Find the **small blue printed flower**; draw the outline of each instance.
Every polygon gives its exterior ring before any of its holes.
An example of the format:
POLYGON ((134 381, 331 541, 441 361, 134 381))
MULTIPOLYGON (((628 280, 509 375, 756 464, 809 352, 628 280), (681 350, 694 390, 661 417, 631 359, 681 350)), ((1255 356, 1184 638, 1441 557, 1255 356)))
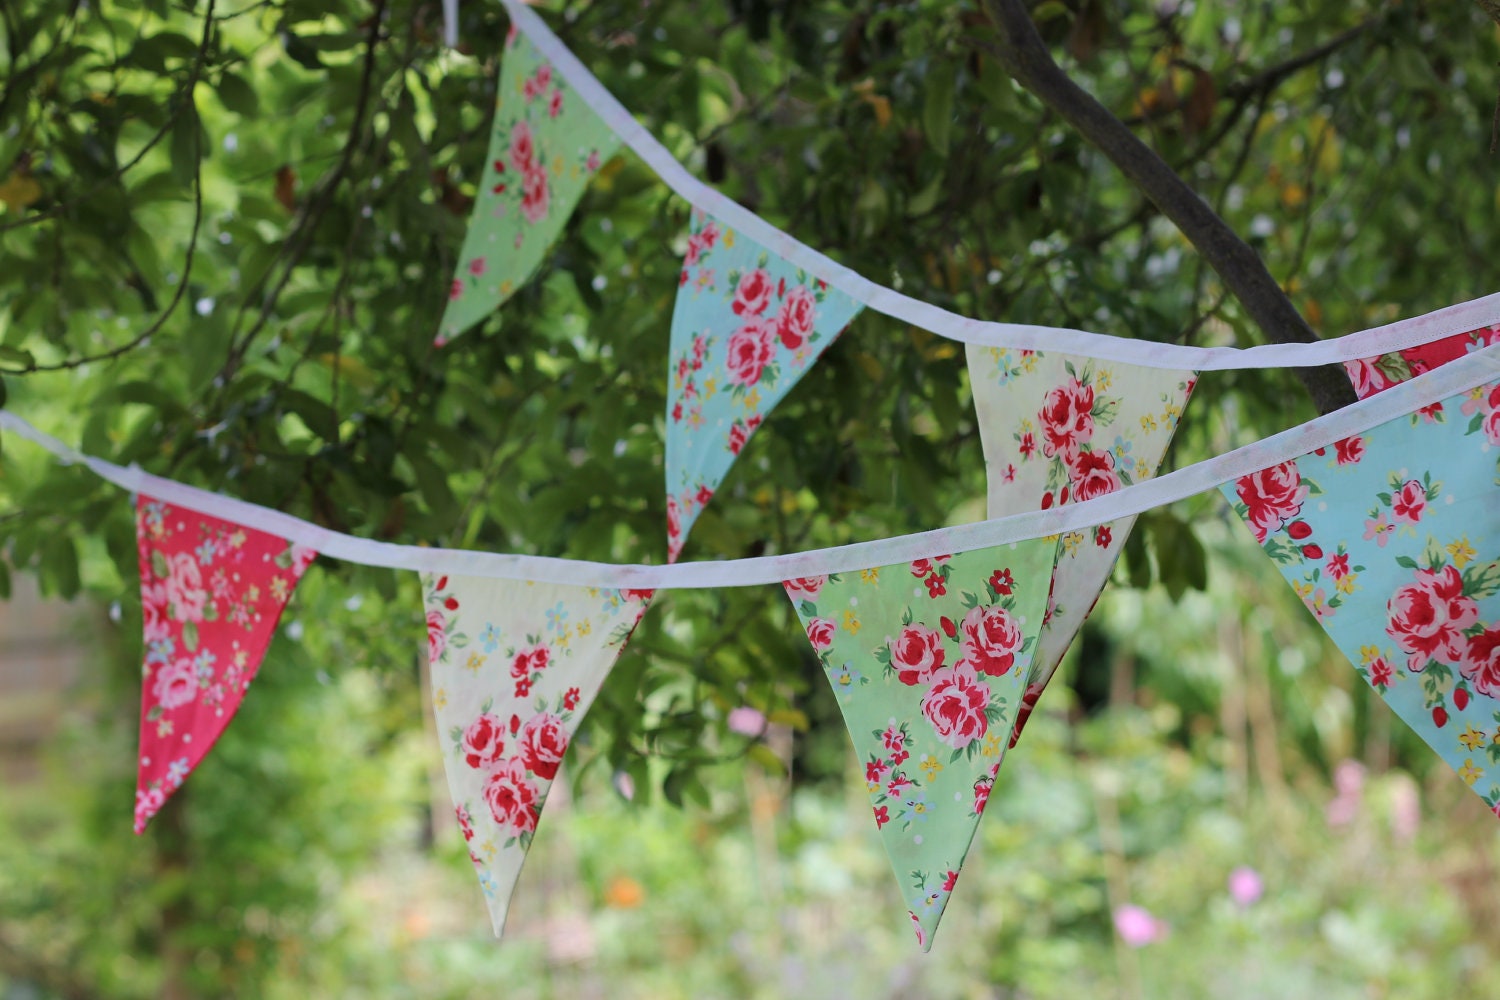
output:
POLYGON ((480 640, 486 653, 494 653, 498 648, 500 642, 501 632, 491 623, 485 626, 480 635, 480 640))
POLYGON ((546 612, 546 619, 548 632, 561 632, 569 616, 568 612, 563 603, 559 601, 554 607, 546 612))
POLYGON ((145 657, 147 663, 164 663, 169 661, 175 653, 175 641, 169 636, 162 639, 148 642, 145 657))
POLYGON ((211 565, 217 552, 217 548, 216 543, 211 539, 207 539, 196 549, 196 554, 199 564, 205 566, 211 565))
POLYGON ((189 760, 186 756, 170 762, 166 780, 171 789, 178 789, 182 784, 190 770, 189 760))
POLYGON ((909 823, 925 822, 930 816, 931 808, 925 800, 925 791, 915 791, 907 794, 902 813, 903 818, 909 823))
POLYGON ((479 878, 482 890, 484 894, 487 898, 494 898, 498 890, 498 884, 492 872, 486 869, 479 872, 479 878))

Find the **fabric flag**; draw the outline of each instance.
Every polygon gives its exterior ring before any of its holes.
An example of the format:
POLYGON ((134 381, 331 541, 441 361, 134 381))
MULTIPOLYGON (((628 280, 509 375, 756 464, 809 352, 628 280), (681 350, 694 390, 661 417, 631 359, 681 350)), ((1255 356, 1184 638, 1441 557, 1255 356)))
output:
MULTIPOLYGON (((1158 369, 1064 354, 968 345, 968 365, 987 469, 989 518, 994 518, 1093 499, 1154 476, 1197 380, 1194 371, 1158 369)), ((1100 594, 1135 521, 1133 515, 1063 535, 1053 579, 1046 624, 1042 628, 1025 695, 1010 742, 1014 744, 1037 701, 1100 594)))
POLYGON ((137 497, 137 534, 145 648, 140 742, 134 828, 137 835, 206 755, 233 718, 259 668, 285 605, 316 552, 276 536, 142 496, 137 497))
POLYGON ((1044 619, 1047 591, 1057 545, 1055 537, 842 574, 785 581, 784 586, 833 687, 864 773, 875 817, 922 950, 927 951, 957 879, 1009 742, 1044 619))
MULTIPOLYGON (((1258 471, 1221 489, 1319 623, 1377 693, 1500 815, 1500 649, 1500 380, 1448 398, 1303 457, 1258 471)), ((1359 379, 1373 371, 1387 384, 1403 380, 1432 349, 1401 358, 1406 371, 1398 371, 1389 355, 1354 373, 1364 396, 1387 386, 1359 379)))
POLYGON ((437 338, 439 347, 483 319, 509 298, 533 274, 551 248, 593 176, 618 148, 619 138, 566 83, 525 36, 512 29, 500 73, 500 83, 489 148, 469 226, 437 338))
POLYGON ((861 304, 695 208, 671 328, 671 355, 667 399, 666 467, 669 561, 676 559, 693 524, 746 443, 765 418, 862 308, 861 304))
POLYGON ((432 695, 444 764, 459 823, 488 906, 495 935, 500 936, 514 887, 535 833, 546 797, 573 735, 651 600, 652 591, 610 590, 483 578, 423 574, 432 695))

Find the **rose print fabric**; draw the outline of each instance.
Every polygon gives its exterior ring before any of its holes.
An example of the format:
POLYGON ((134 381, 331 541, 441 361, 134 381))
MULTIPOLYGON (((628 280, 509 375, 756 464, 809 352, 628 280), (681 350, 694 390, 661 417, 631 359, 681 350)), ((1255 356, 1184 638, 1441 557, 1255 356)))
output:
POLYGON ((1345 362, 1345 367, 1358 397, 1362 399, 1475 351, 1500 342, 1500 325, 1479 328, 1397 352, 1345 362))
POLYGON ((256 674, 286 603, 316 552, 278 537, 142 496, 137 498, 137 533, 144 633, 143 694, 134 828, 137 835, 210 750, 234 716, 256 674))
POLYGON ((1018 715, 1038 641, 1057 540, 1037 540, 832 576, 789 580, 783 584, 835 692, 871 796, 873 812, 922 950, 928 951, 989 796, 1018 715))
POLYGON ((669 562, 676 559, 693 524, 748 440, 765 418, 863 306, 700 211, 695 209, 671 327, 671 356, 668 387, 666 460, 669 562))
MULTIPOLYGON (((1196 381, 1196 373, 1100 361, 1080 356, 968 345, 968 364, 988 475, 988 517, 993 518, 1089 500, 1151 477, 1160 463, 1196 381)), ((1014 743, 1041 693, 1097 599, 1135 522, 1132 516, 1062 535, 1047 609, 1021 712, 1015 721, 1014 743)))
MULTIPOLYGON (((1374 689, 1500 816, 1500 584, 1500 381, 1443 400, 1304 457, 1263 469, 1221 489, 1315 618, 1374 689)), ((1378 367, 1362 370, 1364 395, 1385 388, 1372 372, 1389 383, 1410 377, 1382 358, 1378 367)), ((1413 358, 1401 358, 1412 372, 1413 358)))
POLYGON ((620 141, 610 128, 578 97, 526 37, 512 30, 500 74, 500 85, 486 163, 437 340, 440 346, 486 317, 530 277, 547 254, 600 165, 614 154, 620 141))
POLYGON ((651 600, 652 591, 619 591, 481 578, 423 575, 432 696, 445 768, 458 819, 498 937, 502 932, 511 895, 533 838, 548 793, 572 737, 651 600))

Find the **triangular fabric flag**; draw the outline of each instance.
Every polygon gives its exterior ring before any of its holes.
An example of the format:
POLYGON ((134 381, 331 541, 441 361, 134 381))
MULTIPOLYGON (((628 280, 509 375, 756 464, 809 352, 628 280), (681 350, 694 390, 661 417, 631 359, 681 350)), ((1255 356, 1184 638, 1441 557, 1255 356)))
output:
POLYGON ((500 73, 500 83, 488 154, 437 339, 439 347, 489 315, 529 279, 550 250, 594 175, 619 147, 619 137, 569 86, 525 36, 512 29, 500 73))
POLYGON ((669 561, 676 560, 693 524, 751 435, 860 310, 863 305, 695 208, 671 326, 671 358, 667 397, 666 471, 669 561))
POLYGON ((1295 460, 1274 465, 1222 487, 1225 496, 1322 627, 1375 691, 1500 815, 1500 582, 1500 380, 1421 408, 1295 460))
POLYGON ((877 823, 922 950, 927 951, 957 879, 1002 760, 1020 706, 1044 611, 1058 540, 1049 538, 834 575, 785 581, 784 586, 834 690, 865 777, 877 823))
POLYGON ((516 881, 535 833, 545 800, 571 739, 652 598, 651 590, 617 590, 423 573, 431 690, 446 774, 459 823, 488 906, 495 935, 500 937, 516 881))
POLYGON ((286 603, 317 552, 270 534, 140 495, 137 499, 137 533, 144 633, 143 692, 134 829, 137 835, 210 750, 234 716, 260 666, 286 603))
MULTIPOLYGON (((1152 368, 1059 353, 987 347, 967 346, 969 371, 988 477, 988 517, 995 518, 1092 499, 1154 476, 1196 383, 1196 371, 1152 368)), ((1063 534, 1047 609, 1021 710, 1011 739, 1013 745, 1065 652, 1095 604, 1136 520, 1131 516, 1063 534)))

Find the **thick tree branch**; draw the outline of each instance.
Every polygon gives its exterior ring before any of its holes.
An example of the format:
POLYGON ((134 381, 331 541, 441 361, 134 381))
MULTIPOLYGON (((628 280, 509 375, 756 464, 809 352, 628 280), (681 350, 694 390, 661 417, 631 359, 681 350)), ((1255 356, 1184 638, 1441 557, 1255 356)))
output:
MULTIPOLYGON (((1004 68, 1024 87, 1067 122, 1114 163, 1191 242, 1270 341, 1281 343, 1315 342, 1317 337, 1254 252, 1178 175, 1119 120, 1060 70, 1035 28, 1022 0, 986 0, 987 11, 999 30, 991 50, 1004 68)), ((1337 366, 1293 369, 1321 413, 1328 413, 1354 401, 1354 393, 1343 371, 1337 366)))

